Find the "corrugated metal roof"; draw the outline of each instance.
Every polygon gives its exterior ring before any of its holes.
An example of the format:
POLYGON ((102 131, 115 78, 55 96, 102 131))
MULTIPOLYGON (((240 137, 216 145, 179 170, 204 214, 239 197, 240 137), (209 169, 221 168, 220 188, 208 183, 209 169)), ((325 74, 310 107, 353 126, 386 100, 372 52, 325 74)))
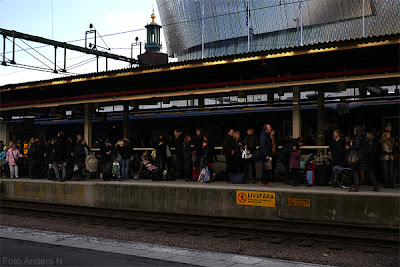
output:
POLYGON ((247 7, 250 11, 250 27, 254 30, 253 42, 251 46, 251 51, 259 51, 297 46, 299 42, 298 22, 302 19, 304 44, 324 43, 339 40, 348 40, 363 37, 363 15, 365 19, 365 37, 399 33, 400 27, 400 1, 386 0, 275 0, 197 0, 157 0, 169 55, 175 55, 181 60, 201 58, 201 41, 203 19, 202 8, 204 2, 204 13, 205 57, 212 57, 247 52, 247 7))
POLYGON ((0 90, 3 90, 11 88, 42 84, 75 79, 99 77, 102 76, 110 76, 132 72, 139 73, 143 71, 155 70, 160 69, 160 71, 169 71, 171 67, 177 67, 194 64, 213 62, 236 59, 245 59, 268 54, 283 53, 289 51, 297 51, 326 48, 330 47, 356 43, 360 43, 377 42, 388 39, 393 39, 400 40, 400 36, 397 34, 386 34, 386 35, 362 38, 355 38, 351 40, 338 40, 330 42, 323 42, 305 45, 300 47, 296 46, 278 49, 270 49, 252 52, 243 52, 239 54, 235 54, 235 53, 227 55, 211 57, 203 59, 195 59, 179 61, 165 64, 161 64, 146 66, 113 70, 109 71, 97 72, 76 75, 64 76, 59 78, 14 84, 11 84, 0 86, 0 90))

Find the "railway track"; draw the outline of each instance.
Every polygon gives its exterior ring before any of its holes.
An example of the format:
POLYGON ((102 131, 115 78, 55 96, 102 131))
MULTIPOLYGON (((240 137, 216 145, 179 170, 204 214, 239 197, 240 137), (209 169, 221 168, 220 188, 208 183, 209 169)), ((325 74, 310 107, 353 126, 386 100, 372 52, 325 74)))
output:
POLYGON ((176 233, 185 231, 190 235, 201 235, 205 233, 210 233, 216 237, 225 237, 235 235, 244 240, 252 240, 265 237, 271 238, 271 242, 281 243, 288 239, 298 239, 311 246, 315 241, 329 242, 335 244, 340 248, 343 244, 360 245, 375 247, 400 248, 399 233, 399 228, 395 227, 370 226, 328 223, 323 223, 300 221, 281 220, 277 221, 271 220, 256 220, 252 219, 207 217, 201 216, 155 213, 134 211, 114 210, 96 208, 37 203, 5 200, 1 200, 1 213, 42 218, 52 218, 76 221, 94 225, 103 225, 117 228, 121 227, 131 229, 143 228, 148 231, 165 231, 169 233, 176 233))

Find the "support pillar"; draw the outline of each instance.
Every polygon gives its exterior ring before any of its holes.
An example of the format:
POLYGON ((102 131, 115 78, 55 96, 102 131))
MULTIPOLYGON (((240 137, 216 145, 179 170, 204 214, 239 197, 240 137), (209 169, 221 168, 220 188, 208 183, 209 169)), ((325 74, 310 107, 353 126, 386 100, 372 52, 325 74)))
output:
POLYGON ((4 145, 7 145, 8 147, 8 142, 10 138, 10 125, 7 123, 3 123, 1 124, 0 125, 0 140, 4 141, 4 145))
POLYGON ((123 136, 128 138, 130 133, 129 132, 129 104, 124 104, 123 117, 123 136))
POLYGON ((317 140, 317 144, 320 146, 324 145, 324 139, 325 119, 324 100, 324 91, 323 89, 319 89, 318 94, 318 102, 317 129, 317 136, 318 134, 317 140))
POLYGON ((293 134, 293 138, 297 138, 301 136, 301 104, 300 91, 301 91, 299 86, 294 86, 293 89, 293 114, 292 118, 293 134))
POLYGON ((91 147, 92 143, 92 123, 91 121, 92 117, 92 113, 93 107, 92 109, 92 104, 84 104, 85 113, 84 120, 84 138, 88 146, 91 147))
POLYGON ((274 92, 268 92, 267 97, 267 105, 269 106, 273 106, 274 104, 274 92))

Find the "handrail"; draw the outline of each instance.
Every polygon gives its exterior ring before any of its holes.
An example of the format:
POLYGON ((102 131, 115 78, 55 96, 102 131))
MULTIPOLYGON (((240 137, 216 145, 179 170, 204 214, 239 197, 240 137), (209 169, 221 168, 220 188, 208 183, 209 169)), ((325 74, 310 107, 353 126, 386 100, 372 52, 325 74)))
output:
MULTIPOLYGON (((328 146, 301 146, 301 149, 307 150, 318 149, 322 149, 326 150, 330 147, 328 146)), ((148 148, 133 148, 134 151, 150 151, 155 149, 150 147, 148 148)), ((221 146, 217 146, 219 147, 214 147, 215 150, 221 150, 224 148, 221 146)), ((100 151, 100 148, 91 148, 92 151, 100 151)), ((175 150, 175 148, 174 147, 170 147, 171 150, 175 150)), ((279 150, 280 149, 284 146, 278 146, 279 150)), ((258 147, 257 148, 258 150, 258 147)))

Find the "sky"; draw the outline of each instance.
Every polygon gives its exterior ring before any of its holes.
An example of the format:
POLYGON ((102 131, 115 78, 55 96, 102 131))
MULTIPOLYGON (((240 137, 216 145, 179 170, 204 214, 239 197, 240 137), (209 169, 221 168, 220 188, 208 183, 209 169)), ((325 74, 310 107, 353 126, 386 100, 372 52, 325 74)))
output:
MULTIPOLYGON (((136 36, 145 44, 146 32, 145 25, 151 22, 151 16, 153 8, 156 16, 156 23, 162 25, 155 0, 70 0, 66 1, 60 0, 0 0, 0 28, 11 30, 64 42, 79 40, 70 44, 85 47, 85 33, 89 28, 91 22, 102 37, 97 39, 97 45, 111 48, 110 53, 131 57, 131 44, 135 42, 136 36), (114 34, 128 32, 122 34, 114 34)), ((17 40, 16 47, 15 61, 19 64, 43 67, 47 65, 52 69, 55 64, 49 62, 54 60, 54 48, 50 46, 42 47, 43 44, 32 42, 17 40), (22 48, 29 50, 19 52, 22 48)), ((0 65, 0 85, 11 84, 62 77, 66 74, 56 74, 0 65)), ((88 60, 96 56, 67 50, 67 67, 88 60)), ((70 69, 69 75, 96 72, 96 61, 70 69)), ((112 60, 108 60, 108 70, 117 69, 128 67, 129 63, 112 60)), ((59 48, 57 52, 57 64, 61 69, 64 64, 63 49, 59 48)), ((12 41, 6 40, 6 55, 7 59, 12 59, 12 41)), ((106 71, 105 58, 99 60, 99 71, 106 71)), ((3 38, 0 38, 0 62, 3 57, 3 38)), ((139 46, 134 46, 134 59, 139 53, 139 46)), ((162 36, 161 43, 166 47, 163 35, 162 36)), ((162 52, 166 53, 164 46, 162 52)), ((144 45, 141 50, 144 52, 144 45)))

